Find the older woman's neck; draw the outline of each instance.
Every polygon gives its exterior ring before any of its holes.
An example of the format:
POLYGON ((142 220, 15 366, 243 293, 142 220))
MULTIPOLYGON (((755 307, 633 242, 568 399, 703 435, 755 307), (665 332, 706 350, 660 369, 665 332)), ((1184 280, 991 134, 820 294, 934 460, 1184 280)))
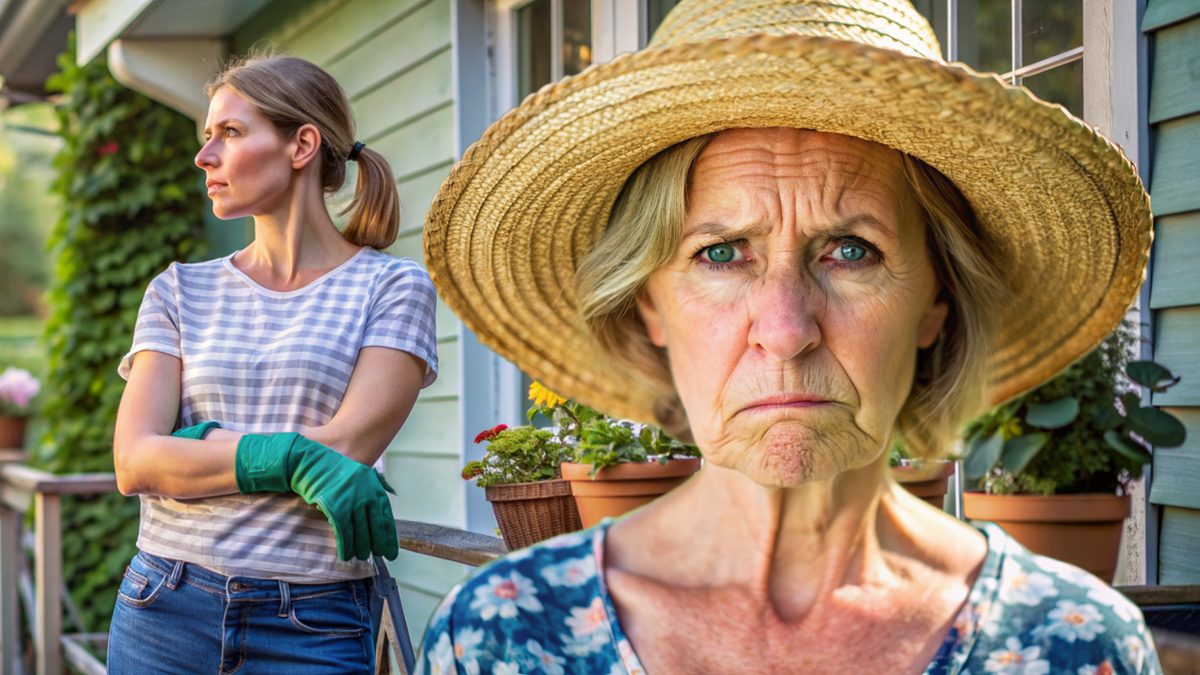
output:
POLYGON ((770 601, 782 618, 799 619, 817 603, 833 594, 857 592, 864 587, 883 587, 898 583, 912 564, 951 568, 957 562, 938 560, 937 543, 924 540, 923 530, 936 532, 959 526, 918 502, 892 493, 898 488, 886 478, 886 456, 871 465, 842 473, 829 480, 809 482, 790 488, 768 488, 756 484, 741 473, 708 465, 697 477, 660 501, 614 526, 606 565, 631 573, 667 581, 674 587, 705 588, 739 586, 770 601), (637 547, 622 545, 622 541, 639 542, 637 547))

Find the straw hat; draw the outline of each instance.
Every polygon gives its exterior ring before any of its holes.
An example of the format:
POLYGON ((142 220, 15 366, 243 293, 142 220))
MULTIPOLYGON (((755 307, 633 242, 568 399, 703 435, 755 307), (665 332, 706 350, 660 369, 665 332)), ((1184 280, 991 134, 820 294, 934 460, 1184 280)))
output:
POLYGON ((1137 295, 1152 242, 1150 203, 1132 164, 1114 144, 1059 106, 1041 102, 1023 88, 1006 85, 997 76, 942 62, 932 29, 905 0, 685 0, 672 11, 645 50, 621 56, 542 89, 493 124, 454 167, 427 213, 425 261, 441 297, 484 343, 557 392, 621 417, 651 422, 654 394, 600 353, 575 309, 575 266, 604 234, 611 208, 630 173, 656 153, 689 138, 733 127, 791 127, 843 134, 881 143, 923 160, 953 180, 973 207, 985 240, 1000 261, 1013 295, 1004 307, 992 365, 991 401, 999 402, 1042 383, 1085 354, 1117 326, 1137 295))

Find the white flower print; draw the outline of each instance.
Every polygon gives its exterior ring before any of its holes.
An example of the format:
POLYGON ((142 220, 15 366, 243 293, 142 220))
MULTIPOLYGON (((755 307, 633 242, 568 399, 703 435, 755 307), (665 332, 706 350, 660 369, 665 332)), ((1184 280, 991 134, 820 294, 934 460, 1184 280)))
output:
POLYGON ((564 675, 564 670, 563 665, 566 661, 565 658, 557 656, 544 650, 542 646, 536 640, 530 639, 526 644, 526 649, 533 658, 542 671, 549 675, 564 675))
POLYGON ((463 584, 458 584, 451 588, 435 611, 429 621, 429 626, 434 626, 448 615, 453 607, 459 592, 463 584))
POLYGON ((985 672, 1001 675, 1047 675, 1050 670, 1049 660, 1039 659, 1041 648, 1037 646, 1022 647, 1021 642, 1017 637, 1010 637, 1005 641, 1006 648, 990 652, 988 660, 984 664, 985 672))
POLYGON ((1109 661, 1105 661, 1098 665, 1089 665, 1081 666, 1077 671, 1077 675, 1114 675, 1114 671, 1112 665, 1109 661))
POLYGON ((1137 611, 1132 603, 1123 595, 1105 584, 1096 583, 1087 594, 1088 598, 1110 608, 1117 617, 1126 622, 1133 622, 1137 617, 1137 611))
POLYGON ((568 559, 557 564, 545 566, 540 573, 549 585, 559 587, 580 587, 596 576, 596 560, 591 556, 568 559))
POLYGON ((1047 617, 1050 622, 1034 629, 1031 634, 1039 640, 1049 636, 1055 636, 1073 644, 1078 639, 1091 642, 1097 634, 1105 632, 1101 614, 1094 604, 1078 604, 1070 600, 1059 600, 1055 609, 1048 612, 1047 617))
POLYGON ((573 656, 585 656, 591 653, 598 652, 608 643, 610 635, 606 629, 608 625, 608 618, 602 598, 596 596, 588 606, 572 608, 565 622, 572 631, 572 635, 561 635, 564 645, 563 652, 573 656))
POLYGON ((571 548, 583 544, 586 539, 591 537, 592 533, 585 531, 581 531, 558 536, 545 542, 541 546, 547 549, 571 548))
POLYGON ((1058 592, 1051 577, 1037 571, 1027 572, 1015 559, 1007 558, 1003 565, 1002 580, 999 593, 999 599, 1006 604, 1021 604, 1029 606, 1035 606, 1041 603, 1046 597, 1057 596, 1058 592))
POLYGON ((493 666, 492 675, 521 675, 518 664, 505 662, 496 662, 493 666))
POLYGON ((632 675, 645 675, 645 672, 633 651, 632 647, 627 640, 620 640, 618 643, 618 650, 626 669, 632 675))
POLYGON ((1035 563, 1044 571, 1065 581, 1079 586, 1090 587, 1094 580, 1093 576, 1077 567, 1054 559, 1041 556, 1031 556, 1035 563))
POLYGON ((613 663, 608 674, 609 675, 626 675, 626 672, 622 666, 618 663, 613 663))
POLYGON ((442 633, 434 647, 432 653, 429 657, 429 671, 431 675, 452 675, 457 672, 455 664, 455 653, 448 633, 442 633))
POLYGON ((480 647, 484 638, 484 631, 479 628, 466 628, 456 635, 454 641, 454 650, 456 658, 463 664, 467 675, 479 675, 480 669, 478 659, 482 654, 480 647))
POLYGON ((1126 635, 1119 641, 1118 645, 1120 652, 1122 658, 1131 671, 1141 673, 1146 655, 1146 645, 1141 637, 1133 635, 1126 635))
POLYGON ((496 573, 489 577, 486 586, 480 586, 475 589, 475 596, 470 605, 470 609, 477 611, 481 620, 487 621, 497 616, 503 619, 515 618, 521 609, 532 612, 543 612, 543 606, 536 596, 536 590, 531 580, 514 570, 506 577, 496 573))

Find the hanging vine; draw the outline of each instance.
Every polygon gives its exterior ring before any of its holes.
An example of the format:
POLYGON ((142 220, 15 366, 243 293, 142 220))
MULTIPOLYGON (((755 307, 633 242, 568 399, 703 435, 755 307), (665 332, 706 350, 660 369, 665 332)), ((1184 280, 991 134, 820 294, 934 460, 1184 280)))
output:
MULTIPOLYGON (((83 66, 76 66, 73 35, 67 52, 58 57, 59 72, 48 80, 48 89, 62 93, 55 108, 64 144, 54 163, 59 174, 53 189, 62 198, 63 210, 49 243, 56 260, 49 299, 51 310, 46 332, 49 349, 48 397, 43 411, 50 428, 36 449, 35 462, 57 473, 113 471, 112 442, 117 408, 125 386, 116 367, 130 345, 138 309, 148 283, 174 261, 194 260, 204 252, 201 179, 192 160, 198 148, 194 121, 115 82, 103 57, 83 66)), ((65 581, 88 631, 107 631, 123 569, 136 551, 139 501, 115 493, 72 500, 63 507, 63 562, 65 581)))

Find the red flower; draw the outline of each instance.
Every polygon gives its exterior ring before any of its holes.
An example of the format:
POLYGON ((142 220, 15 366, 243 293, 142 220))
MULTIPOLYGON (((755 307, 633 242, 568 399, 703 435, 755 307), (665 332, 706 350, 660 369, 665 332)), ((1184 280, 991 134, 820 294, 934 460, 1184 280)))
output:
POLYGON ((99 148, 96 151, 99 156, 106 156, 111 155, 117 152, 119 148, 118 144, 114 141, 110 141, 110 142, 99 148))
POLYGON ((484 431, 477 435, 474 441, 475 445, 485 441, 491 441, 502 431, 508 429, 507 425, 501 424, 493 428, 484 431))

